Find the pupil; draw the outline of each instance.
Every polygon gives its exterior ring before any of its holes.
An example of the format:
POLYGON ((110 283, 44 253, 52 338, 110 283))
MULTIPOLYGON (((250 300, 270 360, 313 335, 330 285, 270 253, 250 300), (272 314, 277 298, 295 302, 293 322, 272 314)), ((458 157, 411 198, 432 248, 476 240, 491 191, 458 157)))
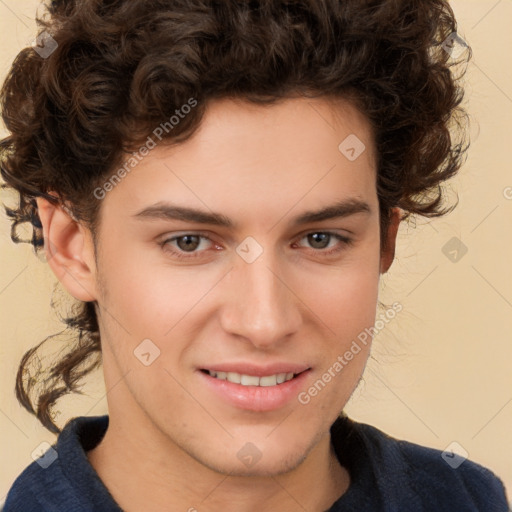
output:
POLYGON ((330 236, 326 233, 315 233, 309 236, 313 239, 312 245, 317 248, 324 248, 326 247, 325 242, 328 238, 330 236), (315 244, 317 244, 320 243, 321 247, 316 247, 315 244), (319 240, 317 239, 322 238, 319 240))
POLYGON ((198 240, 198 237, 194 235, 186 235, 184 236, 179 238, 178 241, 178 245, 179 245, 181 249, 192 249, 192 250, 196 248, 198 240))

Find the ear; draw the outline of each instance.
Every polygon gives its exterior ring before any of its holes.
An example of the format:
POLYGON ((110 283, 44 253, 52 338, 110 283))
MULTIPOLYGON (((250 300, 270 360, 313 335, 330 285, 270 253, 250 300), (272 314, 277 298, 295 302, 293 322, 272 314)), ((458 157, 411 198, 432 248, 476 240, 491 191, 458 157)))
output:
POLYGON ((54 204, 43 198, 36 198, 39 216, 43 229, 45 257, 55 275, 70 294, 77 299, 84 302, 97 300, 96 275, 96 269, 94 257, 94 248, 90 231, 77 221, 73 219, 67 209, 60 204, 54 204))
POLYGON ((388 229, 385 237, 386 243, 381 254, 381 259, 380 274, 385 273, 389 270, 394 259, 395 253, 396 239, 399 226, 402 219, 402 211, 398 208, 392 208, 390 218, 388 229))

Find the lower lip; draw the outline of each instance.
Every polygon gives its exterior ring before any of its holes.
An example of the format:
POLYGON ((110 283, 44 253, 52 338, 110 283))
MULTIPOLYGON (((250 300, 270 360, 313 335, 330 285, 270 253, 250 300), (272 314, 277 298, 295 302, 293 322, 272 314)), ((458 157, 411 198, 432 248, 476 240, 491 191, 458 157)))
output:
POLYGON ((225 380, 218 379, 198 370, 206 385, 215 393, 233 406, 242 409, 260 412, 275 410, 282 407, 298 396, 301 389, 304 389, 304 383, 308 375, 310 370, 306 370, 289 381, 272 386, 245 386, 225 380))

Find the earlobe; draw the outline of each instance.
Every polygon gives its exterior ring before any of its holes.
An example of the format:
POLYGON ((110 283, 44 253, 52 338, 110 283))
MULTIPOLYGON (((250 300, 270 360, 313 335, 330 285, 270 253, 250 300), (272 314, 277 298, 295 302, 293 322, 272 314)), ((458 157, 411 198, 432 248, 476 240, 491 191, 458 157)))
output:
POLYGON ((39 215, 43 229, 45 255, 48 263, 55 275, 70 294, 77 299, 83 301, 93 301, 97 299, 95 279, 96 271, 94 260, 94 248, 87 229, 71 217, 69 210, 61 204, 53 204, 46 199, 39 197, 36 199, 39 215))
POLYGON ((388 229, 386 236, 386 246, 383 250, 381 256, 381 262, 380 273, 386 273, 391 266, 394 260, 395 253, 396 239, 400 223, 402 219, 402 210, 399 208, 392 208, 388 229))

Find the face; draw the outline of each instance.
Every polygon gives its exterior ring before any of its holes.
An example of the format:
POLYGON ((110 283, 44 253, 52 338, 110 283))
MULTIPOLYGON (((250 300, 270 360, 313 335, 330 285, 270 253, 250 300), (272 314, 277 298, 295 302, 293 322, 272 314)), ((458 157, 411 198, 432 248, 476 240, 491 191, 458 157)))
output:
POLYGON ((261 475, 277 474, 296 467, 325 435, 358 384, 368 356, 369 343, 341 366, 340 359, 361 333, 375 322, 379 279, 382 268, 374 146, 369 125, 361 114, 347 102, 331 103, 324 99, 290 99, 267 108, 233 100, 217 100, 210 105, 199 130, 187 142, 174 146, 158 145, 103 198, 95 275, 105 376, 108 392, 110 417, 135 432, 151 432, 206 466, 222 473, 261 475), (365 144, 365 150, 355 159, 362 145, 352 151, 339 144, 352 134, 365 144), (255 464, 242 464, 245 456, 260 458, 255 464))

